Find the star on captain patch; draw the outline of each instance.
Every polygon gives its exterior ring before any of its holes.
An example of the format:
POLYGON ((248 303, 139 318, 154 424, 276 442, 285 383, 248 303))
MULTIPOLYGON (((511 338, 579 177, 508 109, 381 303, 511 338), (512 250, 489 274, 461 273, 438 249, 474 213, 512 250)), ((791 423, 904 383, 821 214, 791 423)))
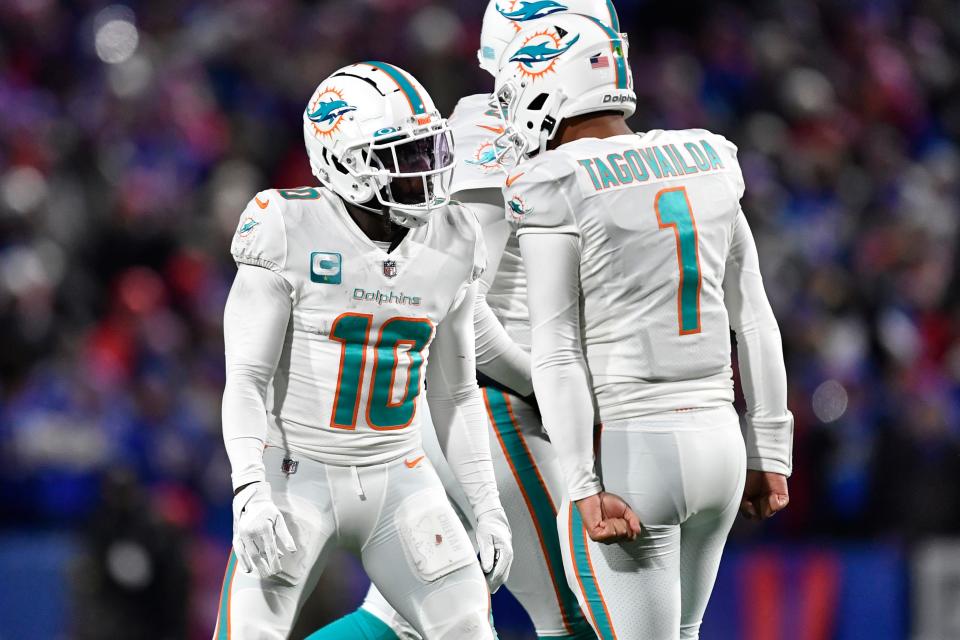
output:
POLYGON ((394 278, 397 274, 397 265, 396 261, 390 260, 384 260, 383 263, 383 274, 388 278, 394 278))

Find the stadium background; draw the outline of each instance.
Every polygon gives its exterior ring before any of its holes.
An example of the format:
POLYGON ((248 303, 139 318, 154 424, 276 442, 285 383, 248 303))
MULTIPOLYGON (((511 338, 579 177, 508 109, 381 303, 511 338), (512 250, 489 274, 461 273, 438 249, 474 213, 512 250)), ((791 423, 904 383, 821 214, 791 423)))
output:
MULTIPOLYGON (((156 0, 109 6, 96 1, 10 0, 0 4, 0 579, 0 638, 205 638, 212 628, 230 532, 229 472, 218 428, 223 377, 221 313, 234 270, 227 247, 239 213, 256 190, 313 184, 302 145, 300 114, 315 85, 334 68, 364 58, 399 63, 422 80, 446 114, 460 95, 490 89, 490 79, 474 64, 484 1, 348 0, 325 2, 156 0)), ((706 127, 738 143, 748 188, 744 204, 758 241, 766 285, 782 330, 797 432, 790 509, 764 525, 737 524, 706 619, 704 639, 960 639, 960 506, 960 280, 957 267, 960 104, 960 4, 951 0, 757 0, 753 3, 620 1, 618 9, 629 38, 639 106, 634 129, 706 127)), ((304 623, 319 623, 355 607, 366 586, 357 562, 342 556, 332 564, 304 623)), ((498 595, 497 618, 503 639, 530 637, 522 612, 498 595)))

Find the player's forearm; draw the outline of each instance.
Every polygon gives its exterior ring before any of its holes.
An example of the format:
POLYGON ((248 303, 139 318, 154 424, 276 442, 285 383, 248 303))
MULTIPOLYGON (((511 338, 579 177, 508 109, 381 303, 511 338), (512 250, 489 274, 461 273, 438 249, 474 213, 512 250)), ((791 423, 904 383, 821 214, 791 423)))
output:
POLYGON ((265 470, 262 461, 262 454, 266 439, 266 412, 264 400, 266 385, 262 374, 239 368, 228 372, 224 391, 222 409, 223 439, 232 470, 231 477, 234 488, 264 479, 265 470))
POLYGON ((259 267, 240 265, 225 308, 224 317, 224 333, 226 368, 226 378, 222 406, 222 425, 224 442, 231 465, 233 487, 237 487, 264 479, 262 455, 267 436, 267 411, 265 403, 268 385, 272 377, 281 353, 291 305, 287 283, 275 273, 259 267))
POLYGON ((556 353, 538 358, 539 350, 536 337, 534 337, 535 362, 533 372, 534 389, 538 398, 544 426, 549 435, 560 465, 570 499, 577 500, 593 495, 602 490, 602 485, 594 467, 593 439, 594 409, 585 365, 581 358, 568 359, 556 353))
POLYGON ((501 508, 489 446, 484 406, 479 390, 474 383, 474 392, 461 396, 455 400, 447 395, 432 393, 427 395, 441 448, 477 519, 488 511, 501 508))
POLYGON ((724 281, 725 300, 732 327, 736 334, 741 381, 747 406, 746 443, 749 469, 790 475, 792 468, 793 417, 787 408, 787 380, 779 328, 763 287, 755 245, 745 218, 741 212, 738 217, 724 281))
POLYGON ((482 373, 522 396, 528 396, 533 390, 530 369, 530 356, 512 340, 483 297, 478 295, 475 305, 474 316, 474 325, 476 340, 476 353, 477 367, 482 373))
POLYGON ((533 382, 544 424, 558 457, 570 498, 576 500, 598 493, 602 487, 594 468, 593 443, 594 405, 580 342, 579 295, 579 239, 573 235, 562 233, 535 233, 521 236, 520 244, 528 280, 528 305, 531 313, 533 382))
POLYGON ((484 408, 475 375, 473 320, 474 303, 479 285, 475 283, 468 288, 463 300, 449 314, 438 328, 427 371, 427 394, 440 446, 477 517, 488 511, 501 508, 491 459, 484 408))

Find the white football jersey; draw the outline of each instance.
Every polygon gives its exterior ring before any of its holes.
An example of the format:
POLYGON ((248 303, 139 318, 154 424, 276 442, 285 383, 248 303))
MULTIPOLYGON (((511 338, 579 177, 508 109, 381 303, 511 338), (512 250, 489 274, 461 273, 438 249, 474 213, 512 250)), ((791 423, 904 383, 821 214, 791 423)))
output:
MULTIPOLYGON (((496 162, 496 140, 504 131, 503 124, 490 104, 491 96, 487 94, 477 94, 461 98, 448 121, 454 136, 456 160, 451 192, 456 193, 476 189, 502 189, 506 176, 501 165, 496 162)), ((487 303, 512 340, 526 351, 530 351, 530 327, 526 293, 526 280, 516 234, 510 233, 498 267, 486 296, 487 303)))
POLYGON ((664 411, 721 405, 733 401, 730 332, 722 285, 734 225, 744 187, 734 144, 705 130, 653 131, 642 134, 577 140, 524 162, 513 171, 504 190, 508 216, 519 223, 518 233, 569 233, 579 235, 581 252, 582 342, 601 419, 607 421, 664 411))
POLYGON ((292 311, 281 356, 267 395, 268 445, 283 446, 323 462, 335 464, 377 464, 401 456, 420 445, 418 410, 429 350, 437 326, 483 271, 484 250, 477 220, 468 209, 452 204, 435 213, 426 225, 412 230, 390 254, 371 241, 349 216, 340 198, 322 187, 264 191, 258 194, 243 213, 230 250, 237 262, 269 268, 282 276, 292 287, 292 311))

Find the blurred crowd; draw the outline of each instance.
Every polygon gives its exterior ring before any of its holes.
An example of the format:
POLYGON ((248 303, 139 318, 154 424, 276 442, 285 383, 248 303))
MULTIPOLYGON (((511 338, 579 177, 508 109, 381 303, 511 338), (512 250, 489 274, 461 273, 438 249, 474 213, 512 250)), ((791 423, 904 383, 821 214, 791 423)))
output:
MULTIPOLYGON (((258 189, 314 184, 302 145, 300 114, 317 83, 336 67, 362 59, 386 59, 415 73, 447 114, 464 94, 489 90, 492 80, 474 64, 484 3, 479 0, 231 0, 139 0, 121 6, 90 0, 11 0, 0 4, 0 449, 0 527, 68 528, 103 537, 103 510, 125 513, 150 546, 181 544, 155 531, 175 531, 187 540, 229 539, 229 470, 220 438, 219 407, 223 381, 221 314, 235 268, 227 251, 239 214, 258 189), (136 507, 110 505, 118 485, 136 507)), ((702 127, 724 134, 738 145, 747 185, 744 207, 757 238, 766 285, 783 334, 796 432, 791 508, 765 527, 736 530, 735 536, 774 538, 895 536, 907 541, 926 534, 960 533, 960 298, 958 212, 960 188, 960 5, 952 0, 770 0, 672 3, 624 0, 617 4, 629 41, 639 105, 633 129, 702 127)), ((185 568, 167 567, 175 586, 185 568)), ((134 566, 126 555, 108 568, 134 566)))

